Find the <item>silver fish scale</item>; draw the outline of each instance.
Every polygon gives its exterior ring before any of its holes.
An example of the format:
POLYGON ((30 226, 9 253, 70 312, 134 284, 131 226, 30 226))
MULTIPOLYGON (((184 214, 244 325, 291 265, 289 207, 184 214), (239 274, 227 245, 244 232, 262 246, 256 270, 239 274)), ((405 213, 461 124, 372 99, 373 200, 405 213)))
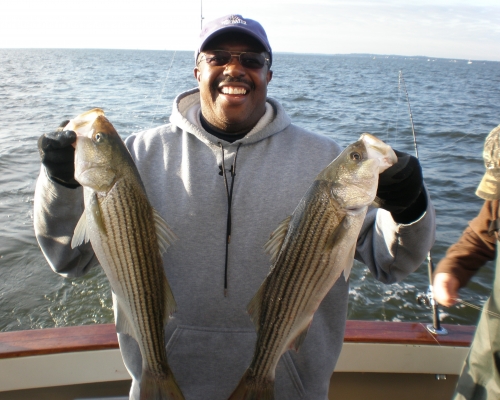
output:
MULTIPOLYGON (((288 323, 296 320, 297 316, 305 311, 313 292, 322 286, 322 281, 332 281, 324 278, 334 271, 327 271, 330 266, 330 254, 324 254, 322 251, 328 239, 338 225, 342 222, 345 212, 341 210, 335 200, 329 194, 332 183, 324 181, 316 181, 309 190, 300 206, 300 212, 291 219, 289 231, 280 253, 272 271, 268 276, 262 298, 266 300, 261 304, 258 340, 256 346, 257 351, 250 367, 253 379, 268 382, 267 376, 273 363, 280 356, 281 346, 290 340, 289 336, 293 327, 293 323, 288 323), (268 351, 273 348, 274 352, 268 351)), ((340 275, 341 271, 335 271, 333 275, 340 275)))
MULTIPOLYGON (((138 342, 145 360, 154 374, 163 375, 161 365, 166 363, 166 354, 164 340, 165 293, 161 284, 164 279, 163 265, 158 247, 152 209, 144 193, 125 179, 115 186, 100 202, 100 206, 107 238, 103 238, 102 243, 109 265, 116 273, 117 279, 110 278, 114 292, 125 301, 131 312, 138 342)), ((107 272, 108 276, 113 275, 113 271, 107 272)))

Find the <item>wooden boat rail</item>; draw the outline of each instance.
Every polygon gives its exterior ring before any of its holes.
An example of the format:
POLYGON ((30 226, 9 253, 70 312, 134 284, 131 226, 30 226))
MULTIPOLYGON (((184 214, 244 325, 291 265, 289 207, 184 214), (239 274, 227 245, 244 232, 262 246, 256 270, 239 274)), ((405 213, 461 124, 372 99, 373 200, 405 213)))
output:
POLYGON ((346 329, 344 337, 344 343, 373 343, 427 345, 465 347, 469 347, 471 343, 475 330, 475 326, 444 324, 440 325, 448 331, 448 335, 435 335, 430 333, 426 327, 429 323, 402 322, 368 321, 348 320, 346 324, 346 329))
MULTIPOLYGON (((424 323, 357 321, 347 321, 343 347, 331 379, 330 400, 345 399, 355 400, 368 398, 376 400, 405 398, 409 400, 418 399, 438 400, 450 397, 473 336, 474 330, 473 326, 443 325, 450 334, 443 336, 435 336, 428 332, 424 323), (445 380, 436 380, 435 376, 449 377, 445 380), (416 395, 408 398, 408 391, 416 395)), ((17 400, 29 398, 50 398, 56 400, 68 400, 79 398, 101 398, 104 394, 126 398, 130 385, 130 376, 123 363, 119 349, 114 324, 104 324, 6 332, 0 333, 0 400, 17 400)))
MULTIPOLYGON (((91 325, 6 332, 0 332, 0 359, 62 353, 114 349, 119 348, 114 324, 91 325)), ((346 324, 344 343, 366 343, 449 346, 462 347, 468 347, 471 343, 475 328, 474 326, 452 325, 443 324, 442 326, 448 330, 449 335, 433 335, 426 328, 426 323, 400 322, 366 321, 349 320, 346 324)))

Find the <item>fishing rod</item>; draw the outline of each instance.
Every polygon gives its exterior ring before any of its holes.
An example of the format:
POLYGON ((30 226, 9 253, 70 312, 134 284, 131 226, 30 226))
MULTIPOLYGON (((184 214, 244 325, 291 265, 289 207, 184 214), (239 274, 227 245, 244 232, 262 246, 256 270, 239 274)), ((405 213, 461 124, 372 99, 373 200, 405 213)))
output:
MULTIPOLYGON (((151 128, 154 122, 154 121, 159 103, 161 100, 165 86, 168 80, 170 72, 172 68, 176 54, 176 49, 173 54, 171 62, 164 80, 163 81, 162 87, 153 115, 150 125, 150 129, 151 128)), ((203 12, 203 2, 204 1, 200 0, 200 30, 204 29, 203 28, 203 19, 204 21, 203 12)))
MULTIPOLYGON (((433 296, 433 291, 432 278, 434 270, 434 266, 430 250, 427 256, 427 264, 429 283, 428 291, 426 294, 417 296, 417 302, 431 306, 433 313, 433 324, 428 324, 426 327, 429 332, 436 335, 444 335, 449 334, 447 330, 441 326, 440 322, 438 305, 433 296)), ((412 114, 410 101, 402 71, 399 71, 399 88, 401 88, 401 83, 402 83, 406 96, 412 132, 415 152, 415 155, 418 160, 419 157, 418 152, 418 148, 412 114)))
POLYGON ((412 114, 410 101, 402 71, 399 71, 399 87, 401 87, 401 81, 403 84, 404 89, 406 96, 409 113, 409 115, 411 126, 413 139, 416 158, 418 159, 419 157, 418 153, 418 149, 415 131, 412 114))
POLYGON ((203 13, 202 0, 200 0, 200 28, 202 31, 203 27, 203 18, 204 20, 203 13))
POLYGON ((172 59, 164 80, 162 86, 161 91, 154 110, 151 122, 149 127, 150 129, 153 125, 156 115, 158 107, 159 104, 162 98, 163 92, 169 77, 169 75, 173 65, 176 53, 176 49, 172 55, 172 59))

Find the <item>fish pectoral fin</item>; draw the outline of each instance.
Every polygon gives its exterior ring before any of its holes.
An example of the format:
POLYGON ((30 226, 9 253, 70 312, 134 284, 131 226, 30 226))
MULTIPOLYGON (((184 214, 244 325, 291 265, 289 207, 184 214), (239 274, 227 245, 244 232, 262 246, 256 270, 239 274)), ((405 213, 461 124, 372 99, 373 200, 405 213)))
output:
POLYGON ((167 251, 168 247, 175 242, 178 238, 165 221, 155 209, 153 209, 153 214, 154 218, 157 237, 160 250, 160 255, 167 251))
POLYGON ((89 235, 87 229, 87 225, 86 212, 84 211, 77 224, 75 228, 71 243, 71 248, 75 248, 79 246, 84 243, 87 243, 90 239, 89 240, 89 235))
POLYGON ((133 325, 130 320, 129 314, 125 310, 121 304, 121 300, 117 297, 116 298, 116 328, 117 332, 128 335, 132 337, 137 341, 138 341, 133 325))
POLYGON ((291 215, 286 218, 278 225, 277 229, 272 232, 270 238, 264 246, 265 252, 271 255, 271 261, 273 264, 276 260, 285 238, 289 228, 289 225, 292 217, 291 215))
POLYGON ((337 243, 347 234, 349 230, 345 227, 345 217, 344 217, 333 231, 328 238, 325 243, 323 250, 324 253, 329 253, 333 250, 335 243, 337 243))
POLYGON ((90 212, 91 223, 95 224, 98 230, 105 236, 107 235, 105 224, 103 219, 101 210, 97 196, 95 192, 89 196, 88 204, 86 201, 86 208, 88 208, 90 212))
POLYGON ((250 302, 247 307, 247 311, 255 327, 257 332, 259 331, 260 322, 261 306, 264 290, 267 282, 267 278, 266 278, 250 302))
POLYGON ((354 243, 349 252, 347 259, 346 259, 348 264, 346 266, 344 269, 344 276, 346 282, 348 279, 353 265, 356 247, 356 243, 354 243))
POLYGON ((176 309, 176 303, 173 294, 166 276, 164 276, 163 279, 163 285, 165 304, 165 309, 164 323, 165 325, 168 321, 169 317, 175 313, 176 309))
POLYGON ((299 333, 291 344, 290 348, 295 350, 297 353, 303 342, 304 341, 312 322, 312 319, 311 321, 308 325, 303 331, 299 333))

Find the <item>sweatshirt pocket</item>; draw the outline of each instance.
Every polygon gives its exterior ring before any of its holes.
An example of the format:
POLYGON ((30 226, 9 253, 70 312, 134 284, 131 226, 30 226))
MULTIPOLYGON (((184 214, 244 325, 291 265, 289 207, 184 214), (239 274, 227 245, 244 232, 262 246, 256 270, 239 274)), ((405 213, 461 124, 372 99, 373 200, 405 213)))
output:
MULTIPOLYGON (((237 385, 243 374, 250 364, 253 355, 256 338, 256 332, 252 329, 241 329, 200 327, 179 325, 174 332, 166 346, 168 362, 184 395, 187 400, 224 400, 228 398, 237 385)), ((275 387, 277 400, 298 400, 303 398, 303 387, 290 356, 286 353, 281 359, 278 365, 275 387)))
POLYGON ((290 350, 282 355, 276 369, 275 388, 275 396, 277 400, 285 399, 290 400, 288 399, 299 400, 304 399, 305 391, 297 370, 290 354, 290 350))

